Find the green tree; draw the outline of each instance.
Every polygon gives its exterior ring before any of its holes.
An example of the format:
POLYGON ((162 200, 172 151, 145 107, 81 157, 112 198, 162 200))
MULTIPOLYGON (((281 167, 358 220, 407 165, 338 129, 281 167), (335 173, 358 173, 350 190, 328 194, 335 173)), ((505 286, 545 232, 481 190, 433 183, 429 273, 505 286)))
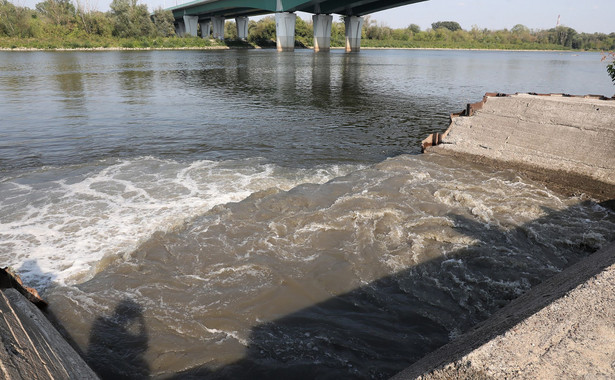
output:
POLYGON ((559 26, 556 28, 551 29, 548 31, 549 37, 549 42, 555 44, 567 47, 572 48, 574 40, 578 33, 572 28, 564 26, 559 26))
POLYGON ((238 37, 237 30, 237 26, 235 21, 226 21, 224 27, 224 33, 225 39, 236 40, 238 37))
POLYGON ((145 37, 154 35, 155 28, 145 4, 137 4, 137 0, 114 0, 110 5, 112 18, 114 27, 113 34, 115 36, 126 38, 135 37, 145 37))
POLYGON ((447 29, 453 32, 457 31, 462 29, 459 23, 452 21, 440 21, 432 23, 432 29, 435 30, 442 28, 447 29))
POLYGON ((408 30, 412 32, 413 34, 417 34, 417 33, 421 32, 421 29, 419 25, 413 23, 409 25, 408 30))
POLYGON ((311 22, 309 23, 298 17, 296 21, 295 32, 295 40, 304 46, 313 46, 313 26, 311 22))
POLYGON ((54 25, 70 27, 76 22, 76 9, 70 0, 46 0, 37 4, 36 5, 36 10, 45 18, 54 25))
POLYGON ((516 24, 511 30, 512 33, 515 34, 519 35, 523 34, 531 32, 529 31, 531 30, 527 27, 521 24, 516 24))
POLYGON ((331 45, 334 46, 344 46, 345 44, 345 26, 343 22, 335 22, 335 20, 332 24, 331 39, 331 45))
POLYGON ((154 11, 154 13, 152 17, 155 29, 157 35, 161 37, 169 37, 175 35, 175 29, 174 22, 175 22, 173 14, 170 10, 164 10, 161 6, 154 11))
POLYGON ((35 33, 33 25, 33 19, 37 16, 31 11, 28 8, 16 6, 7 0, 0 0, 0 36, 17 37, 27 38, 28 37, 33 37, 35 33))
POLYGON ((377 25, 377 23, 373 22, 368 27, 364 28, 365 36, 367 39, 378 40, 387 40, 391 39, 392 35, 392 31, 389 27, 381 25, 377 25))
POLYGON ((275 44, 276 38, 276 26, 275 19, 272 15, 267 17, 265 17, 257 22, 250 22, 249 25, 248 41, 260 45, 268 45, 275 44))

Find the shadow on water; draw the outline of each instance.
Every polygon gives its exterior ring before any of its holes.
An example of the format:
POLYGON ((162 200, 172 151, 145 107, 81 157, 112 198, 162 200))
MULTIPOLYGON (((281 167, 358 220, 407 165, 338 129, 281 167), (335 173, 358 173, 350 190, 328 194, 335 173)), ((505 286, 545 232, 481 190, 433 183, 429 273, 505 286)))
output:
MULTIPOLYGON (((468 330, 520 295, 519 286, 509 286, 515 283, 527 290, 597 250, 600 245, 592 241, 547 243, 534 228, 544 223, 557 224, 570 216, 574 208, 561 211, 547 210, 546 216, 510 231, 496 231, 460 215, 450 215, 460 231, 480 240, 480 250, 472 246, 427 261, 349 292, 256 327, 252 329, 244 358, 220 368, 198 367, 177 374, 167 379, 283 379, 388 378, 449 341, 453 337, 468 330), (515 246, 526 260, 504 254, 502 247, 515 246), (497 270, 510 264, 511 270, 497 270)), ((547 306, 553 299, 541 300, 534 302, 532 313, 547 306)), ((520 314, 507 321, 511 327, 523 319, 520 314)), ((598 273, 598 269, 578 280, 578 285, 598 273)), ((615 211, 613 200, 598 205, 615 211)), ((485 338, 484 342, 505 331, 496 331, 485 338)), ((582 206, 597 207, 592 202, 585 202, 582 206)), ((615 263, 614 256, 609 264, 615 263)))
POLYGON ((130 299, 124 299, 117 305, 112 315, 105 317, 98 317, 91 328, 89 343, 85 356, 85 360, 96 373, 103 379, 144 379, 149 378, 150 367, 145 360, 144 355, 148 347, 148 334, 141 306, 130 299))
POLYGON ((62 323, 61 319, 48 307, 41 309, 45 315, 77 353, 102 380, 145 379, 150 378, 150 368, 144 356, 148 348, 149 337, 142 307, 132 299, 124 299, 118 303, 112 314, 105 316, 99 316, 91 326, 87 348, 85 352, 73 338, 72 334, 62 323))

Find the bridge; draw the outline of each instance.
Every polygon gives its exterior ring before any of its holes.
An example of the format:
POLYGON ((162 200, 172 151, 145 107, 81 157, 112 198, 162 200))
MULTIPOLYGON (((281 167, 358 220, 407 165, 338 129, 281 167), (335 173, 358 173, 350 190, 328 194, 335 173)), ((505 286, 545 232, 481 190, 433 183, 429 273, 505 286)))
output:
POLYGON ((278 51, 294 51, 296 14, 299 11, 313 14, 314 46, 314 51, 326 51, 330 49, 332 14, 338 14, 344 16, 346 43, 346 52, 360 51, 361 32, 363 21, 362 16, 371 13, 405 5, 421 2, 427 0, 198 0, 169 8, 174 15, 177 34, 181 36, 188 35, 196 36, 199 24, 202 38, 209 38, 213 28, 213 38, 224 39, 224 26, 225 20, 234 18, 236 23, 238 38, 245 40, 248 35, 248 16, 254 16, 275 13, 277 47, 278 51))

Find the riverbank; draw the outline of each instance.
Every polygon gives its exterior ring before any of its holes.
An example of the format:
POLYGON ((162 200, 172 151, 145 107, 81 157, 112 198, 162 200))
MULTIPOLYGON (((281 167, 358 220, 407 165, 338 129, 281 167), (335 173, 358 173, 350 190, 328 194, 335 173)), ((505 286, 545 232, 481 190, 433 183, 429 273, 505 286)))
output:
MULTIPOLYGON (((256 43, 229 39, 222 41, 211 39, 204 39, 197 37, 178 38, 174 37, 147 39, 149 38, 127 39, 101 38, 87 39, 37 39, 31 38, 25 39, 4 37, 0 37, 0 51, 35 51, 44 50, 59 51, 106 51, 129 50, 182 50, 267 49, 276 49, 275 41, 265 41, 261 43, 256 43)), ((574 53, 587 52, 592 50, 571 49, 563 46, 550 44, 546 45, 508 45, 496 47, 492 44, 482 44, 446 43, 414 43, 406 41, 383 41, 363 39, 361 49, 372 50, 386 49, 405 50, 453 50, 476 51, 521 51, 570 52, 574 53)), ((345 49, 345 45, 332 42, 331 50, 345 49)), ((313 49, 313 46, 299 44, 295 49, 313 49)), ((593 52, 600 52, 600 50, 593 50, 593 52)))
MULTIPOLYGON (((234 48, 227 46, 207 46, 203 47, 176 47, 144 48, 139 48, 133 47, 134 48, 123 47, 104 47, 82 48, 29 48, 25 47, 11 48, 0 48, 0 51, 17 51, 21 52, 34 51, 53 51, 57 52, 68 51, 77 51, 81 52, 98 51, 170 51, 193 50, 228 50, 234 48)), ((243 48, 236 47, 233 49, 241 49, 243 48)))
MULTIPOLYGON (((87 51, 170 51, 193 50, 222 50, 263 49, 274 50, 276 47, 246 46, 233 46, 219 45, 217 46, 195 46, 173 47, 96 47, 74 48, 41 48, 19 47, 12 48, 0 47, 0 51, 87 51)), ((361 50, 384 50, 433 51, 485 51, 528 52, 550 52, 573 53, 584 53, 584 51, 556 50, 547 50, 499 49, 487 49, 451 48, 410 48, 388 47, 362 47, 361 50)), ((331 47, 331 50, 345 50, 345 47, 331 47)), ((306 47, 304 48, 295 48, 298 50, 311 50, 313 47, 306 47)))

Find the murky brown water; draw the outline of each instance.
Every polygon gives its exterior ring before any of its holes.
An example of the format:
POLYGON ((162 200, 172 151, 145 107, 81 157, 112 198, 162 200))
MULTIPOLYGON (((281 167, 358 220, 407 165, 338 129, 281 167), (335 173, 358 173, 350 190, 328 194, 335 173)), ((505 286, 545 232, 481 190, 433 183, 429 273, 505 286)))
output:
MULTIPOLYGON (((537 184, 528 183, 507 172, 492 173, 436 157, 400 156, 319 185, 306 183, 288 191, 272 188, 257 192, 241 202, 220 205, 169 232, 155 234, 135 251, 108 261, 90 281, 71 287, 53 289, 47 294, 55 310, 82 348, 91 345, 94 319, 113 314, 115 306, 129 299, 137 304, 148 330, 136 363, 147 363, 149 374, 163 378, 180 373, 182 377, 273 378, 387 377, 486 317, 508 301, 615 237, 615 214, 594 203, 559 197, 537 184)), ((114 340, 118 326, 98 333, 123 348, 123 339, 114 340)))

